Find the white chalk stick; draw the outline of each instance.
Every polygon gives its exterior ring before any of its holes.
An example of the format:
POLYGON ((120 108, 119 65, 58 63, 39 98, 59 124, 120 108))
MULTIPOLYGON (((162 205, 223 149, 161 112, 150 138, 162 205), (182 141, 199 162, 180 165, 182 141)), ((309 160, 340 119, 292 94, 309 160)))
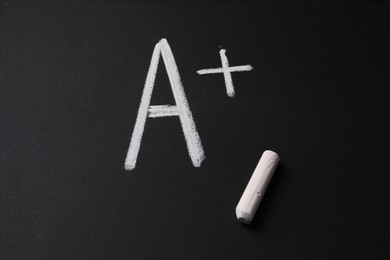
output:
POLYGON ((261 157, 257 166, 253 173, 239 202, 236 208, 236 214, 238 221, 242 222, 246 224, 250 224, 254 216, 261 201, 271 179, 278 164, 280 160, 279 156, 274 151, 266 150, 261 157))

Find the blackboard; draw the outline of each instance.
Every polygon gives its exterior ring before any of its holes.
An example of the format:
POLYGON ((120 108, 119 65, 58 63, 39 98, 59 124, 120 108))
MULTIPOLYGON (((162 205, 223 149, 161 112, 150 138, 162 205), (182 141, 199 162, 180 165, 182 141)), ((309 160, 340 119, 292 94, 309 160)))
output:
MULTIPOLYGON (((145 1, 43 1, 2 0, 0 7, 0 259, 385 259, 389 258, 390 178, 388 162, 390 153, 389 91, 390 83, 390 3, 385 1, 298 1, 145 1), (205 155, 198 168, 191 160, 178 116, 147 118, 135 168, 129 171, 124 166, 154 48, 165 38, 172 51, 188 104, 205 155), (234 210, 262 153, 267 148, 280 154, 281 160, 252 224, 246 225, 237 222, 234 210), (251 66, 253 70, 231 73, 235 91, 234 97, 228 97, 223 73, 199 75, 198 70, 221 67, 221 50, 225 50, 230 66, 251 66)), ((164 63, 161 56, 150 105, 176 105, 164 63)))

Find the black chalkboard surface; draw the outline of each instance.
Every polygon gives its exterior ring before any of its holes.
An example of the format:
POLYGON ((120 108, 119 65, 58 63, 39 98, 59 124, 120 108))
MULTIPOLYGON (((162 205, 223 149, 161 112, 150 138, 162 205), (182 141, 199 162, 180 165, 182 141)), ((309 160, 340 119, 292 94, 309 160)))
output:
POLYGON ((389 259, 390 175, 388 163, 390 152, 389 92, 390 84, 390 2, 320 1, 201 1, 194 3, 187 1, 44 1, 2 0, 0 6, 0 259, 389 259), (281 160, 252 224, 244 226, 235 219, 235 208, 262 153, 267 148, 280 154, 281 160), (154 49, 158 59, 152 93, 140 123, 144 130, 134 141, 140 143, 135 165, 125 170, 125 162, 136 123, 148 73, 153 77, 153 69, 149 69, 154 49), (188 145, 195 147, 191 159, 188 145), (199 71, 215 68, 202 76, 199 71), (184 133, 187 129, 192 136, 185 138, 184 133))

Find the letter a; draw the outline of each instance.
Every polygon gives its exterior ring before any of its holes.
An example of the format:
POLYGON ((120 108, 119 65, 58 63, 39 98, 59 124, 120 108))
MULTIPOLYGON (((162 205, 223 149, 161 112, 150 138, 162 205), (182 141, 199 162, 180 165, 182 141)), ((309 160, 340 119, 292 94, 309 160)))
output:
POLYGON ((155 46, 151 60, 138 112, 127 155, 125 162, 125 170, 131 170, 135 168, 136 162, 140 147, 143 133, 147 117, 155 117, 178 116, 180 120, 190 158, 195 167, 200 167, 201 163, 205 157, 200 138, 198 133, 186 98, 181 80, 173 54, 169 45, 166 39, 161 39, 155 46), (176 105, 172 106, 166 105, 150 106, 150 103, 156 76, 160 55, 160 53, 163 59, 173 94, 176 105))

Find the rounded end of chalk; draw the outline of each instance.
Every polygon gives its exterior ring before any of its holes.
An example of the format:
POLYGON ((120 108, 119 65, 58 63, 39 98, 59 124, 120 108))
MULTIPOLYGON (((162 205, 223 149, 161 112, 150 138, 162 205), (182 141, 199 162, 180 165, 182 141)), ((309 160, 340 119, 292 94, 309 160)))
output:
POLYGON ((237 208, 236 209, 236 216, 238 221, 243 223, 246 224, 250 224, 252 222, 253 216, 252 216, 247 212, 245 212, 237 208))
POLYGON ((271 156, 278 160, 279 161, 280 159, 279 155, 275 152, 271 150, 266 150, 263 152, 263 156, 266 155, 271 156))

